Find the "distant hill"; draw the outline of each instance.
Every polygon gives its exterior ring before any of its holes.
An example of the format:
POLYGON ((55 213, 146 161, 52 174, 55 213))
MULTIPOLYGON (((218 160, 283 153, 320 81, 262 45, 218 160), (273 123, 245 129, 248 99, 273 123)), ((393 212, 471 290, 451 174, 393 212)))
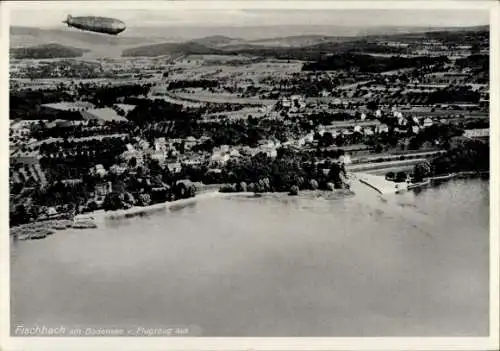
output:
POLYGON ((401 33, 390 35, 384 34, 370 36, 374 39, 387 38, 393 40, 418 39, 418 38, 427 39, 438 39, 448 41, 455 41, 472 40, 483 37, 487 39, 489 38, 489 26, 477 26, 473 27, 464 27, 466 28, 456 27, 444 28, 430 29, 424 32, 419 32, 401 33))
POLYGON ((22 48, 56 43, 65 46, 86 49, 85 56, 90 55, 105 57, 119 57, 124 49, 148 43, 158 42, 159 39, 151 38, 116 36, 82 31, 73 28, 63 29, 43 29, 27 27, 14 27, 10 27, 10 48, 22 48))
POLYGON ((319 60, 326 55, 339 54, 350 52, 375 52, 397 54, 405 50, 398 48, 382 46, 372 42, 376 40, 421 40, 438 39, 446 42, 458 44, 474 44, 480 42, 488 41, 489 35, 489 26, 480 26, 469 28, 451 28, 447 30, 442 28, 425 32, 388 34, 375 34, 351 37, 351 36, 338 37, 320 36, 299 36, 251 41, 244 44, 237 45, 220 48, 228 53, 278 58, 279 59, 288 59, 310 61, 314 61, 319 60), (309 45, 302 45, 302 44, 316 41, 316 43, 309 45))
POLYGON ((153 57, 161 56, 170 55, 168 56, 177 55, 185 55, 208 54, 217 54, 222 53, 222 51, 199 44, 195 42, 188 42, 184 43, 166 43, 143 46, 138 47, 124 50, 121 56, 128 57, 140 56, 153 57))
POLYGON ((182 42, 194 40, 199 38, 217 36, 235 38, 249 42, 255 41, 257 43, 270 38, 303 37, 313 37, 317 36, 334 37, 352 37, 370 35, 387 35, 423 32, 437 30, 460 30, 464 27, 449 28, 404 26, 403 27, 387 26, 376 27, 372 26, 350 26, 328 25, 291 25, 261 26, 261 25, 249 26, 166 26, 157 27, 129 27, 122 35, 147 38, 152 37, 163 38, 161 42, 182 42))
POLYGON ((83 49, 65 46, 58 44, 53 43, 23 48, 11 48, 10 52, 13 58, 20 59, 35 59, 58 58, 68 58, 81 57, 86 52, 90 50, 86 49, 83 49))
POLYGON ((333 42, 341 39, 332 36, 316 35, 300 35, 298 36, 292 36, 272 38, 255 40, 248 41, 249 44, 261 46, 268 46, 291 47, 295 47, 308 46, 318 44, 324 42, 333 42))
POLYGON ((320 49, 322 51, 340 47, 343 41, 350 42, 359 40, 354 37, 329 37, 318 35, 306 35, 304 36, 283 37, 250 41, 223 36, 215 36, 205 37, 188 41, 183 43, 165 43, 141 46, 134 48, 124 50, 122 56, 149 56, 151 57, 178 54, 221 54, 261 56, 277 57, 288 56, 291 52, 293 57, 298 56, 298 59, 314 60, 318 58, 320 49), (306 53, 304 56, 299 53, 306 53), (325 47, 318 45, 326 45, 325 47))
POLYGON ((192 40, 188 41, 191 43, 194 43, 213 48, 222 47, 229 45, 235 45, 243 43, 245 43, 245 40, 236 38, 227 37, 227 36, 216 35, 214 36, 210 36, 192 40))
POLYGON ((473 41, 479 37, 488 35, 489 26, 440 28, 408 27, 387 27, 365 28, 333 26, 311 26, 199 27, 146 27, 128 28, 124 33, 117 36, 87 32, 65 27, 50 29, 23 27, 11 27, 10 36, 10 48, 20 48, 57 43, 64 46, 85 49, 83 57, 155 56, 201 54, 215 54, 220 53, 308 60, 315 60, 327 53, 339 53, 355 49, 360 40, 388 38, 398 40, 421 38, 439 38, 451 41, 473 41))
POLYGON ((145 38, 139 37, 113 36, 99 33, 87 32, 72 28, 56 29, 43 29, 27 27, 18 27, 14 26, 10 28, 11 47, 21 46, 25 46, 27 42, 32 40, 39 44, 47 44, 41 41, 57 42, 63 44, 68 41, 81 46, 90 45, 117 45, 121 46, 134 45, 138 45, 144 42, 145 38), (24 43, 22 39, 26 40, 24 43))

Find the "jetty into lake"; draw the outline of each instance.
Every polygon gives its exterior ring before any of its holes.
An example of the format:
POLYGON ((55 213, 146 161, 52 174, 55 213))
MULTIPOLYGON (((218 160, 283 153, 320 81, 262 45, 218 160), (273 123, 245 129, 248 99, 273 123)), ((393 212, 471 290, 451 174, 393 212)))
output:
POLYGON ((389 194, 393 194, 400 190, 401 190, 401 186, 398 186, 398 183, 386 180, 385 177, 380 176, 361 172, 351 173, 350 178, 354 180, 351 183, 351 188, 356 194, 360 191, 365 194, 366 190, 366 187, 370 188, 376 192, 381 195, 389 194), (359 185, 365 185, 363 187, 359 185), (355 191, 358 190, 358 192, 355 191))

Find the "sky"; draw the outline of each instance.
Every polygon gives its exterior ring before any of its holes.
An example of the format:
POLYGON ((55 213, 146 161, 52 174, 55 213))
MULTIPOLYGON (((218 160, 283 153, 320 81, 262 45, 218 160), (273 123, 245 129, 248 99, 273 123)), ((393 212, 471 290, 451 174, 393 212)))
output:
MULTIPOLYGON (((422 26, 426 27, 443 26, 447 27, 484 25, 489 23, 489 14, 487 10, 465 9, 448 9, 444 10, 430 9, 423 10, 411 9, 382 10, 378 9, 360 9, 356 10, 334 9, 289 9, 279 9, 273 8, 265 9, 263 3, 253 2, 239 2, 240 6, 220 6, 229 3, 224 1, 203 3, 192 1, 157 2, 151 1, 136 2, 132 1, 116 1, 112 2, 96 1, 71 1, 49 2, 13 1, 9 3, 10 13, 10 24, 14 26, 45 27, 58 27, 68 14, 74 16, 101 16, 122 19, 128 27, 169 26, 220 26, 321 25, 350 26, 422 26)), ((275 3, 271 1, 267 5, 275 3)))

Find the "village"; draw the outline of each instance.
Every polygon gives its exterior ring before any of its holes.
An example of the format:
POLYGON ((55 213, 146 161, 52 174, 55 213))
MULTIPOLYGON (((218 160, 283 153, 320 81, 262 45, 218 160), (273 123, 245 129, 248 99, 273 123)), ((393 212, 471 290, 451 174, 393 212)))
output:
MULTIPOLYGON (((380 51, 401 50, 398 60, 418 59, 426 54, 425 64, 385 71, 357 68, 314 68, 306 61, 243 55, 189 55, 169 57, 132 57, 89 59, 11 59, 11 103, 10 158, 11 210, 20 213, 14 223, 36 220, 40 216, 76 213, 169 201, 219 186, 228 190, 228 183, 249 185, 269 176, 245 175, 235 176, 236 170, 257 157, 267 157, 271 165, 284 154, 293 154, 294 163, 318 165, 322 169, 330 169, 332 162, 340 162, 350 170, 385 174, 392 170, 412 176, 415 165, 446 154, 454 146, 469 140, 487 140, 489 136, 489 104, 488 71, 484 69, 484 43, 473 45, 456 45, 435 40, 410 42, 381 41, 365 44, 380 51)), ((338 60, 359 59, 347 53, 338 60)), ((363 51, 363 55, 378 57, 379 53, 363 51)), ((315 64, 328 66, 332 64, 326 59, 315 64)), ((273 189, 290 190, 274 183, 273 189)))

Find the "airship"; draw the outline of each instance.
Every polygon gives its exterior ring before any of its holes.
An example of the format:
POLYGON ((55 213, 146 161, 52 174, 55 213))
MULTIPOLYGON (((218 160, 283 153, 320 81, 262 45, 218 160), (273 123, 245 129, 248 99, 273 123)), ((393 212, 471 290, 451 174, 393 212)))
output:
POLYGON ((116 35, 122 32, 127 28, 124 22, 117 19, 102 17, 89 16, 73 17, 70 15, 68 15, 66 21, 62 21, 70 27, 77 28, 81 30, 94 32, 107 34, 112 35, 116 35))

